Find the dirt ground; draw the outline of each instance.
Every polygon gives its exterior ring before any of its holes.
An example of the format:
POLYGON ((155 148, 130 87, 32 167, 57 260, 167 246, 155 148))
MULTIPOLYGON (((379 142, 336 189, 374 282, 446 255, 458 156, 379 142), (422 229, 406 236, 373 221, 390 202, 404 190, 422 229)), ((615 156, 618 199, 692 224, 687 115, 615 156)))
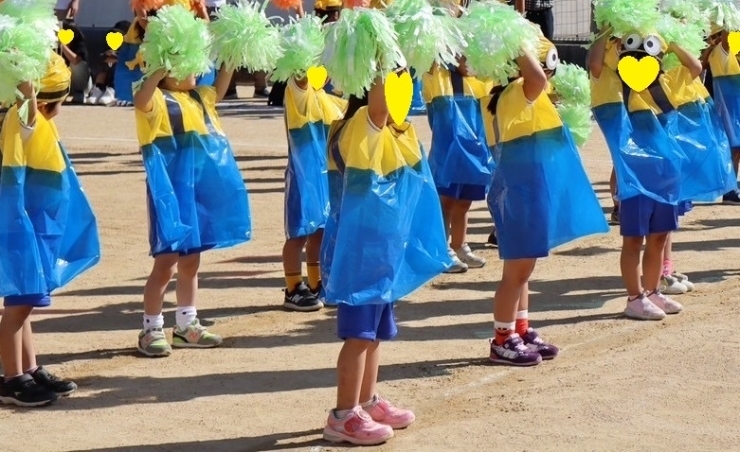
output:
MULTIPOLYGON (((137 357, 135 347, 142 311, 142 288, 152 262, 148 256, 144 175, 138 154, 132 109, 79 106, 65 106, 57 124, 99 219, 104 256, 98 266, 55 295, 52 307, 33 316, 39 362, 79 384, 79 392, 49 407, 32 410, 0 407, 0 443, 4 451, 301 451, 340 451, 321 440, 321 430, 335 397, 335 361, 339 350, 333 309, 306 314, 281 310, 283 282, 280 259, 283 236, 283 173, 287 155, 281 111, 252 100, 250 90, 240 87, 245 100, 226 102, 222 119, 249 188, 254 226, 253 242, 233 249, 204 254, 198 316, 226 338, 222 349, 175 351, 169 358, 156 360, 137 357)), ((678 297, 686 311, 660 322, 636 322, 621 317, 625 299, 618 273, 620 239, 616 228, 606 235, 585 239, 559 249, 538 265, 531 284, 533 323, 547 339, 563 348, 561 356, 536 368, 514 369, 487 364, 488 338, 492 332, 491 300, 502 268, 495 249, 484 246, 492 222, 483 203, 476 203, 471 214, 469 242, 489 261, 487 267, 460 275, 443 275, 398 305, 399 339, 382 346, 381 391, 387 398, 415 410, 417 422, 384 445, 371 451, 740 451, 740 341, 734 329, 740 317, 739 207, 706 204, 689 213, 675 239, 676 266, 698 284, 696 292, 678 297)), ((597 130, 582 154, 595 188, 607 212, 610 161, 602 136, 597 130)), ((431 136, 424 117, 412 119, 424 144, 431 136)), ((174 293, 167 295, 166 325, 174 325, 174 293)))

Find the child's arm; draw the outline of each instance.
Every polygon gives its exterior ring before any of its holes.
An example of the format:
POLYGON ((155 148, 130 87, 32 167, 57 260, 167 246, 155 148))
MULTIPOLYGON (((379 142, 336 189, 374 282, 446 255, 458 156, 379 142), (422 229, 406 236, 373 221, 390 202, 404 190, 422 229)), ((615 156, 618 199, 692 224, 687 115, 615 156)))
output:
POLYGON ((389 112, 385 97, 385 88, 383 78, 377 77, 368 93, 368 113, 370 121, 379 129, 384 128, 387 124, 389 112))
POLYGON ((235 70, 226 70, 222 64, 221 68, 218 72, 214 85, 216 92, 216 104, 222 101, 229 87, 232 78, 235 70))
POLYGON ((459 56, 457 59, 457 71, 461 76, 465 77, 469 76, 469 73, 467 68, 466 57, 464 56, 459 56))
POLYGON ((152 99, 160 82, 166 75, 165 69, 160 69, 144 80, 139 90, 134 95, 134 105, 136 109, 145 113, 151 112, 152 108, 152 99))
POLYGON ((525 6, 525 0, 515 0, 515 8, 519 13, 524 14, 526 13, 525 6))
POLYGON ((547 78, 538 59, 527 53, 516 60, 523 79, 523 91, 526 99, 532 102, 538 98, 544 90, 547 85, 547 78))
POLYGON ((697 78, 701 74, 702 70, 702 65, 700 61, 696 58, 690 54, 684 49, 675 43, 670 43, 668 49, 669 52, 673 52, 678 58, 683 66, 689 70, 692 79, 697 78))
POLYGON ((28 112, 26 126, 32 126, 35 124, 35 120, 38 110, 37 101, 33 85, 30 81, 26 81, 17 86, 18 91, 22 92, 23 98, 17 98, 17 106, 19 111, 24 102, 28 101, 28 112))
POLYGON ((594 43, 589 51, 587 60, 590 73, 593 77, 597 79, 600 77, 604 64, 604 60, 606 52, 606 45, 608 41, 610 33, 608 29, 600 31, 601 36, 594 43))

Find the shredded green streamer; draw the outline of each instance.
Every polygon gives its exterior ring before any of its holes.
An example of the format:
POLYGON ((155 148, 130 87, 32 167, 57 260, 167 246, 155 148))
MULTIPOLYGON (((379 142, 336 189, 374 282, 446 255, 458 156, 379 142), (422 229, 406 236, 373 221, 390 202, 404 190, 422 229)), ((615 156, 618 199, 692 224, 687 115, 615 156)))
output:
POLYGON ((562 62, 557 68, 556 73, 550 81, 554 91, 559 100, 556 108, 564 123, 569 129, 576 143, 580 147, 587 141, 593 129, 590 106, 591 98, 590 82, 588 72, 579 66, 562 62))
POLYGON ((600 29, 606 26, 611 26, 613 30, 611 35, 621 38, 633 32, 644 34, 654 31, 656 24, 661 17, 658 0, 593 0, 594 12, 593 10, 594 20, 600 29))
POLYGON ((6 105, 15 102, 18 94, 17 87, 21 82, 28 81, 37 82, 45 75, 52 51, 47 34, 40 33, 32 24, 21 22, 11 17, 0 15, 0 105, 6 105))
POLYGON ((277 61, 276 68, 271 78, 278 81, 286 81, 293 77, 304 78, 310 67, 319 65, 324 47, 325 34, 321 19, 312 15, 308 15, 298 20, 293 20, 281 30, 282 47, 286 50, 283 56, 277 61))

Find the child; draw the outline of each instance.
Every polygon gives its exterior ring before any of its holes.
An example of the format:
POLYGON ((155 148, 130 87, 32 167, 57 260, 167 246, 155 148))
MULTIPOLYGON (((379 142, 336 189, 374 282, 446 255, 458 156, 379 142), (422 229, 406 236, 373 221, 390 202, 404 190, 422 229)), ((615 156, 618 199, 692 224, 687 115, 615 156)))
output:
MULTIPOLYGON (((620 229, 623 237, 623 244, 620 262, 622 275, 628 294, 627 305, 624 312, 627 317, 644 320, 661 320, 668 314, 676 314, 682 311, 682 305, 660 293, 663 254, 668 234, 677 228, 678 204, 681 194, 681 168, 687 158, 680 147, 666 132, 656 116, 662 110, 652 110, 657 105, 651 94, 663 91, 661 83, 669 83, 666 79, 639 93, 633 91, 620 79, 615 69, 620 57, 631 56, 639 58, 660 58, 666 50, 675 52, 683 62, 698 63, 677 46, 671 44, 667 49, 661 38, 656 35, 644 35, 628 31, 622 39, 611 38, 612 28, 603 31, 591 50, 589 64, 592 80, 592 105, 594 114, 612 153, 617 181, 617 196, 619 200, 620 229), (642 261, 643 282, 640 281, 640 254, 643 242, 647 244, 642 261), (660 178, 655 174, 656 168, 661 168, 660 178)), ((699 75, 700 65, 687 68, 692 80, 699 75)), ((667 112, 670 103, 659 100, 667 112)), ((644 8, 654 8, 652 3, 644 8)))
POLYGON ((473 201, 484 200, 489 189, 493 165, 493 159, 485 142, 485 135, 479 100, 488 94, 493 85, 468 75, 463 57, 457 67, 444 68, 437 65, 423 75, 423 94, 427 104, 428 118, 432 133, 432 145, 430 151, 430 166, 440 198, 446 228, 450 237, 450 247, 448 251, 453 263, 447 273, 465 273, 470 268, 481 268, 486 264, 485 259, 474 254, 466 241, 466 234, 469 210, 473 201))
POLYGON ((0 221, 4 226, 0 232, 0 293, 4 298, 4 310, 0 323, 0 359, 5 374, 0 384, 0 402, 25 407, 43 406, 74 392, 77 387, 73 382, 60 379, 36 363, 30 317, 33 309, 47 307, 51 304, 50 292, 63 286, 96 264, 101 256, 95 217, 59 138, 53 119, 58 114, 70 88, 71 73, 60 56, 53 54, 46 74, 40 82, 39 93, 35 92, 32 82, 23 82, 17 89, 24 96, 7 112, 0 134, 0 150, 3 160, 0 175, 0 221), (27 119, 20 118, 19 109, 27 102, 27 119))
MULTIPOLYGON (((708 74, 712 82, 712 95, 731 147, 733 166, 736 176, 740 162, 740 89, 737 88, 740 77, 740 62, 737 56, 728 54, 730 48, 728 38, 730 33, 740 31, 740 14, 735 5, 729 2, 713 0, 703 2, 703 7, 710 12, 711 26, 711 31, 707 40, 709 45, 705 52, 708 74)), ((740 189, 734 188, 723 195, 723 203, 728 204, 740 205, 740 189)))
POLYGON ((209 332, 199 322, 195 305, 201 251, 230 247, 250 240, 251 228, 247 192, 228 141, 223 132, 215 106, 224 96, 233 73, 222 68, 213 87, 196 87, 195 76, 189 76, 179 82, 160 69, 144 81, 134 96, 137 130, 146 172, 150 230, 150 251, 155 261, 144 290, 143 328, 138 337, 138 352, 150 357, 167 356, 172 352, 163 331, 164 321, 162 314, 163 299, 169 282, 177 270, 176 296, 177 300, 176 324, 173 330, 172 347, 214 348, 222 343, 221 337, 209 332))
MULTIPOLYGON (((494 297, 494 322, 495 336, 490 343, 490 361, 497 363, 518 366, 533 366, 558 355, 558 348, 544 341, 528 322, 529 289, 528 283, 538 258, 546 257, 551 249, 584 236, 608 231, 598 200, 587 177, 569 129, 565 126, 547 93, 548 75, 552 75, 558 63, 557 56, 549 51, 554 47, 548 40, 534 36, 541 49, 539 59, 525 51, 515 62, 520 75, 507 85, 495 87, 487 109, 493 117, 492 132, 496 138, 495 154, 496 166, 488 202, 496 226, 499 254, 504 263, 502 278, 494 297)), ((513 26, 528 27, 521 16, 510 19, 516 22, 513 26)), ((506 39, 522 39, 513 35, 506 39)))
MULTIPOLYGON (((344 100, 327 94, 323 89, 316 90, 309 84, 306 76, 288 78, 284 108, 289 147, 289 156, 286 177, 284 214, 286 239, 282 253, 286 284, 283 308, 305 312, 320 310, 323 306, 320 295, 322 287, 319 260, 321 243, 329 209, 329 199, 326 163, 327 133, 332 122, 341 118, 346 105, 344 100), (305 245, 306 251, 308 286, 303 281, 301 255, 305 245)), ((301 20, 313 20, 309 17, 301 20)))

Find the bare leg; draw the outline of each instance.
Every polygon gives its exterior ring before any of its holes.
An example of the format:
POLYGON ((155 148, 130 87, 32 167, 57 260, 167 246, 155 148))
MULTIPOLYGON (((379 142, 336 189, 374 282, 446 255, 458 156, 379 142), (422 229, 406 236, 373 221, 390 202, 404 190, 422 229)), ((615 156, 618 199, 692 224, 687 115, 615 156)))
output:
POLYGON ((283 266, 286 282, 286 287, 289 292, 294 290, 303 280, 302 271, 302 251, 307 241, 307 237, 298 237, 286 240, 282 252, 283 266))
POLYGON ((35 369, 37 366, 35 351, 33 342, 31 322, 30 315, 28 316, 24 322, 22 330, 22 368, 24 372, 26 371, 35 369))
POLYGON ((367 340, 355 339, 346 339, 340 352, 337 364, 337 374, 338 378, 337 393, 337 399, 336 410, 350 410, 360 404, 360 395, 363 383, 367 351, 373 343, 367 340))
POLYGON ((32 311, 33 307, 21 306, 6 307, 0 320, 0 361, 6 378, 14 377, 23 374, 23 347, 22 343, 23 339, 23 328, 32 311))
POLYGON ((620 264, 622 276, 629 297, 633 298, 643 294, 644 291, 640 281, 640 254, 644 237, 623 237, 623 244, 620 259, 620 264))
POLYGON ((658 289, 662 273, 662 264, 663 252, 665 247, 668 234, 652 234, 647 236, 646 241, 646 246, 642 261, 644 286, 646 291, 651 293, 658 289))
POLYGON ((451 206, 449 219, 450 221, 451 245, 452 249, 458 251, 466 242, 466 236, 468 221, 468 212, 473 202, 465 200, 454 200, 451 206))
POLYGON ((164 297, 167 287, 175 272, 175 266, 178 261, 178 254, 170 254, 160 255, 155 257, 152 271, 146 283, 144 291, 144 305, 145 315, 154 316, 161 314, 163 305, 164 297))
POLYGON ((194 307, 196 304, 196 295, 198 287, 198 272, 200 261, 200 253, 178 257, 177 268, 177 273, 176 296, 178 307, 194 307))
POLYGON ((379 346, 379 342, 371 342, 367 349, 365 359, 365 365, 359 400, 362 404, 369 401, 377 394, 377 380, 379 369, 379 361, 380 357, 379 346))
POLYGON ((495 294, 493 310, 495 322, 508 323, 514 323, 516 318, 516 314, 523 291, 528 289, 528 280, 536 264, 536 259, 517 259, 504 261, 504 265, 502 279, 495 294))

